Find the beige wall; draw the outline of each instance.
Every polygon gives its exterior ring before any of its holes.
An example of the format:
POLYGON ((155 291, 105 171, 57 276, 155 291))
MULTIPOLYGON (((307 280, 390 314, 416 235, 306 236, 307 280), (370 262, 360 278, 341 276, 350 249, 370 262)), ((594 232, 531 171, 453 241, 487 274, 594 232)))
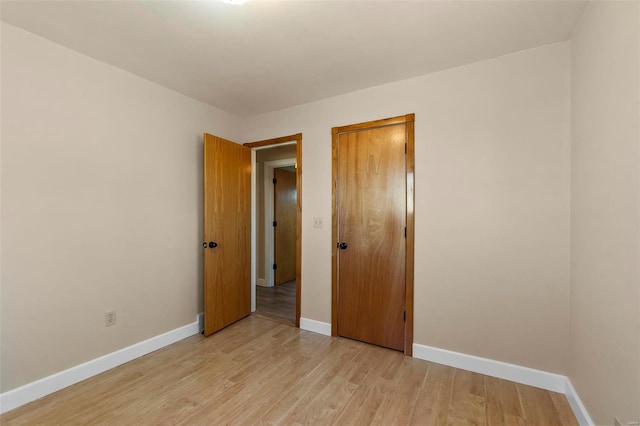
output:
POLYGON ((1 350, 2 392, 195 321, 196 314, 201 311, 202 133, 207 131, 229 139, 238 139, 240 120, 236 117, 2 23, 2 164, 1 350), (117 325, 104 328, 104 312, 117 309, 117 325))
POLYGON ((273 161, 283 159, 296 158, 296 144, 290 144, 256 151, 256 195, 257 199, 256 208, 256 220, 257 224, 256 228, 257 236, 257 263, 257 279, 265 279, 265 272, 266 264, 265 257, 266 253, 265 248, 265 229, 264 225, 265 221, 264 176, 264 162, 273 161))
POLYGON ((596 424, 612 424, 616 415, 623 423, 640 420, 640 184, 639 61, 639 2, 591 2, 572 40, 572 158, 571 313, 570 378, 596 424))
POLYGON ((640 300, 638 96, 638 5, 592 3, 572 44, 559 43, 243 120, 2 23, 1 290, 1 391, 5 391, 193 321, 201 306, 201 134, 205 131, 233 140, 250 141, 303 132, 303 270, 302 317, 330 322, 331 127, 416 112, 416 205, 415 342, 569 375, 597 423, 611 423, 613 414, 625 421, 637 420, 640 397, 640 300), (104 328, 104 311, 118 310, 118 325, 104 328), (312 228, 312 217, 324 217, 324 229, 312 228))
POLYGON ((567 371, 569 284, 569 164, 570 116, 569 44, 561 43, 390 84, 243 120, 245 141, 303 132, 303 189, 302 316, 330 323, 331 277, 331 127, 415 112, 416 116, 416 203, 415 342, 559 373, 567 371), (312 217, 324 217, 324 229, 312 228, 312 217))

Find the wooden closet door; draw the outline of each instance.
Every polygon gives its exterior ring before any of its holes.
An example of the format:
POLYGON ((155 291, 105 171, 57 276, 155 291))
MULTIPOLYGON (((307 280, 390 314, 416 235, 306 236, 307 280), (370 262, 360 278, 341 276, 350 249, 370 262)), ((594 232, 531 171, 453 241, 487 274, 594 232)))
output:
POLYGON ((407 202, 405 144, 406 123, 395 125, 338 134, 337 145, 336 211, 338 228, 337 273, 338 335, 402 351, 405 344, 405 304, 406 222, 407 202))

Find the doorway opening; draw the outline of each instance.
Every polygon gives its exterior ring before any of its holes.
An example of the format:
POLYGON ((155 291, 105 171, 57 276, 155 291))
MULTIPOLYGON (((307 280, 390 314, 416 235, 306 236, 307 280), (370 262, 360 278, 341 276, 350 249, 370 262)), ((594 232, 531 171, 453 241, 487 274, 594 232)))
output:
POLYGON ((252 150, 252 312, 260 316, 294 326, 299 327, 301 286, 301 179, 302 175, 301 162, 301 134, 244 144, 252 150))

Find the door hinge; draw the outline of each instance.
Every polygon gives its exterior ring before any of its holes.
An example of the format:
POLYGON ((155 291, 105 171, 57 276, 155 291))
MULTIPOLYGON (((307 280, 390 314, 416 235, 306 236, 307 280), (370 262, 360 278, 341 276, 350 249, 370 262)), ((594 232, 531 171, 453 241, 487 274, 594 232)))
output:
POLYGON ((405 143, 405 148, 404 146, 405 150, 405 154, 407 154, 407 143, 405 143))
POLYGON ((404 236, 406 239, 407 235, 407 229, 405 226, 404 231, 404 236))
POLYGON ((403 319, 406 323, 406 309, 403 313, 403 319))
POLYGON ((277 264, 273 264, 273 270, 276 270, 277 268, 277 264))
POLYGON ((273 221, 272 225, 274 226, 272 227, 277 227, 277 221, 273 221))
POLYGON ((272 184, 277 184, 277 179, 275 178, 273 178, 272 182, 274 183, 272 184))

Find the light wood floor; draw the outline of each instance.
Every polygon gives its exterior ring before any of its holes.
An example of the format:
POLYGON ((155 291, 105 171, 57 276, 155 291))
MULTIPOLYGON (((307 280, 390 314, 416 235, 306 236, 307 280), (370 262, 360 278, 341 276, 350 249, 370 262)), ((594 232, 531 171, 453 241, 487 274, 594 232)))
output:
POLYGON ((271 287, 266 287, 256 286, 256 315, 276 320, 286 324, 295 325, 296 281, 295 280, 271 287))
POLYGON ((400 353, 346 339, 326 337, 275 322, 251 316, 208 338, 194 336, 2 415, 0 422, 7 425, 24 424, 64 425, 81 424, 132 425, 294 424, 385 425, 576 425, 576 421, 563 395, 407 357, 400 353))

